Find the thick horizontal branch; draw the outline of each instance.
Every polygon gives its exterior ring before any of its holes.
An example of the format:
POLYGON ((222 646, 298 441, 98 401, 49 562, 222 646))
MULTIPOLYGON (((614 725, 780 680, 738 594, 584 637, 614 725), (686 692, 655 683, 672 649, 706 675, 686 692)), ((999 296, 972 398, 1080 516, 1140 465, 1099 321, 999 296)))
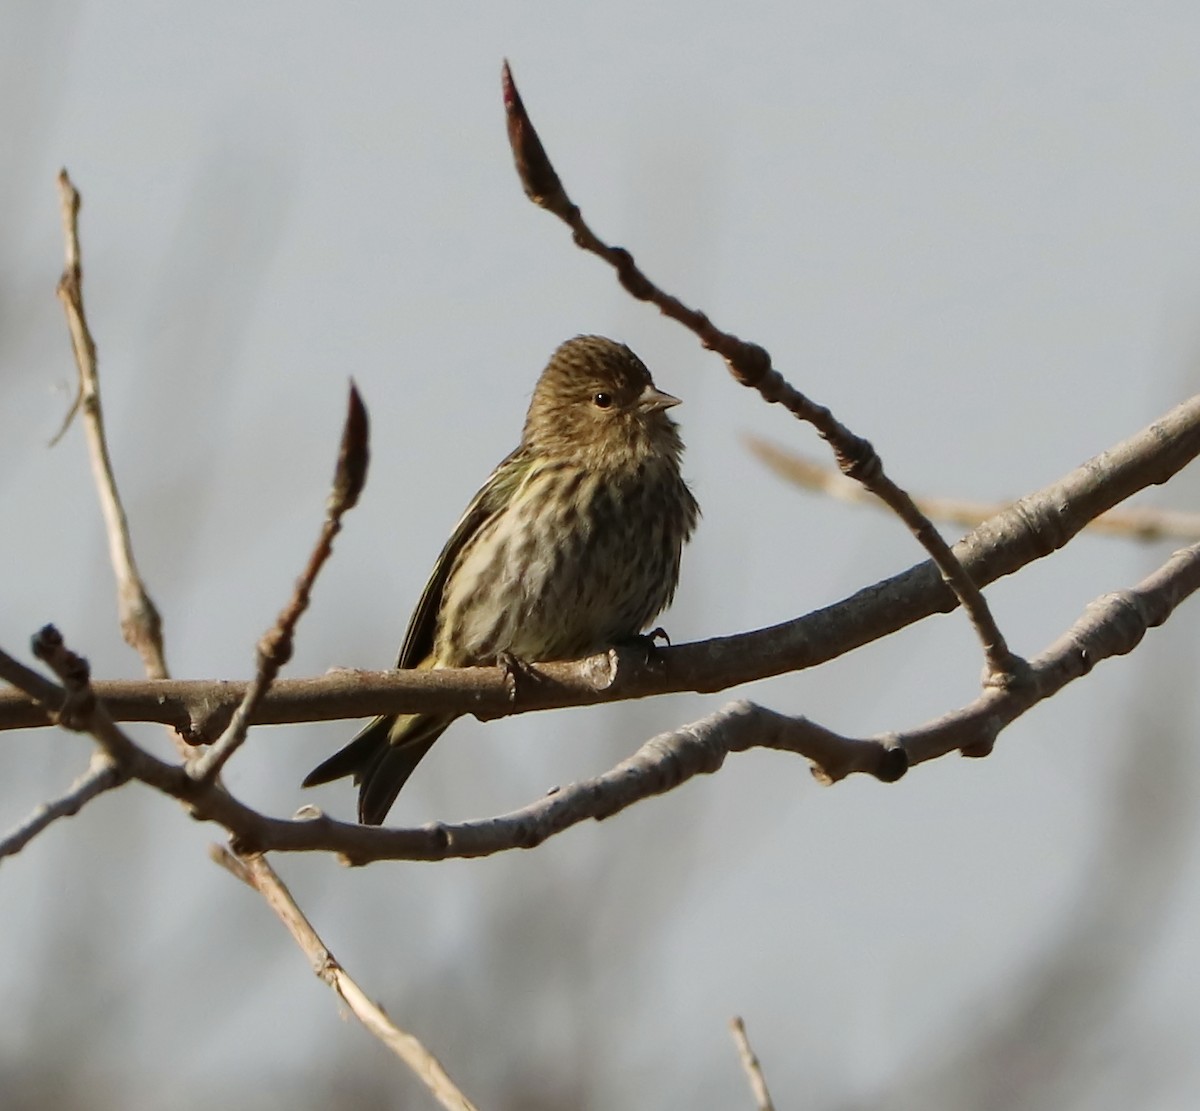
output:
POLYGON ((310 808, 313 817, 280 819, 264 816, 217 787, 199 785, 148 754, 129 752, 134 776, 187 803, 195 817, 218 822, 233 833, 237 852, 296 851, 333 851, 354 865, 381 860, 431 861, 485 856, 517 848, 532 849, 557 833, 588 819, 602 820, 641 800, 670 791, 692 777, 717 771, 729 753, 762 747, 798 753, 818 763, 825 778, 838 779, 857 771, 885 779, 899 778, 907 765, 903 751, 883 743, 843 738, 806 719, 784 715, 741 700, 691 724, 649 739, 629 758, 595 779, 569 785, 509 815, 452 824, 439 822, 416 828, 382 828, 342 822, 310 808))
POLYGON ((898 778, 910 763, 919 763, 960 748, 979 756, 988 753, 998 733, 1022 714, 1095 666, 1100 660, 1132 651, 1149 628, 1162 624, 1183 600, 1200 587, 1200 544, 1175 553, 1167 563, 1138 586, 1099 598, 1064 635, 1032 662, 1023 682, 990 686, 976 702, 913 731, 863 739, 845 737, 801 717, 790 717, 747 702, 736 702, 695 723, 654 737, 618 766, 599 777, 567 786, 509 815, 454 824, 434 823, 415 829, 387 829, 339 822, 313 810, 314 816, 288 820, 264 816, 230 795, 219 783, 198 780, 136 746, 112 720, 87 683, 87 664, 63 649, 60 638, 43 636, 39 657, 50 662, 64 682, 64 724, 89 731, 122 772, 182 801, 196 819, 217 821, 233 835, 235 852, 328 851, 356 864, 385 860, 435 860, 489 855, 517 848, 530 848, 586 819, 604 819, 643 799, 669 791, 695 775, 715 773, 729 753, 760 747, 796 752, 810 759, 818 776, 830 782, 857 771, 885 780, 898 778), (44 647, 58 645, 59 663, 44 647))
MULTIPOLYGON (((816 666, 934 614, 953 610, 956 600, 928 561, 804 617, 756 631, 660 649, 646 666, 635 652, 606 653, 581 662, 541 665, 513 691, 510 677, 500 668, 447 669, 442 671, 334 672, 320 678, 278 680, 252 718, 258 724, 365 717, 380 713, 458 710, 489 718, 529 710, 590 704, 683 691, 714 692, 753 680, 816 666)), ((1191 398, 1139 433, 979 526, 954 548, 976 582, 987 584, 1061 548, 1095 517, 1145 487, 1165 482, 1200 453, 1200 398, 1191 398)), ((163 721, 197 742, 217 736, 245 693, 244 681, 100 681, 93 685, 116 721, 163 721)), ((50 725, 48 713, 18 691, 0 691, 0 730, 50 725)))
POLYGON ((897 778, 907 765, 925 762, 967 745, 976 756, 986 754, 1003 728, 1074 680, 1088 674, 1099 661, 1133 651, 1148 629, 1163 624, 1178 605, 1200 588, 1200 544, 1177 552, 1140 585, 1098 598, 1064 634, 1031 662, 1027 680, 1021 684, 989 687, 973 704, 910 732, 863 739, 843 737, 804 718, 790 717, 747 702, 736 702, 695 723, 650 739, 631 757, 597 778, 570 785, 507 816, 455 824, 434 823, 418 829, 382 829, 339 822, 322 815, 304 821, 267 819, 236 804, 252 822, 237 833, 254 849, 336 851, 353 864, 388 859, 430 860, 487 855, 515 848, 531 848, 580 821, 606 818, 636 802, 670 790, 695 775, 715 772, 729 753, 760 747, 796 752, 812 760, 818 777, 832 782, 851 772, 867 772, 881 779, 897 778))

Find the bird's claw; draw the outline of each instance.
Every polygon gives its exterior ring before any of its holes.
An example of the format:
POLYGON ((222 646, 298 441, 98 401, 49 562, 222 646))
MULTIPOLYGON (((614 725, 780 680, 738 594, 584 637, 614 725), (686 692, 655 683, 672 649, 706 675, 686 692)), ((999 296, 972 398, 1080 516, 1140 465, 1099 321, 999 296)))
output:
POLYGON ((521 682, 533 678, 532 670, 528 662, 518 657, 507 649, 497 653, 496 665, 504 670, 506 682, 509 690, 509 701, 514 704, 517 702, 521 682))
POLYGON ((641 655, 641 665, 647 667, 654 666, 659 660, 658 643, 659 639, 669 647, 671 643, 669 636, 661 626, 646 633, 640 633, 619 641, 616 647, 637 650, 641 655))

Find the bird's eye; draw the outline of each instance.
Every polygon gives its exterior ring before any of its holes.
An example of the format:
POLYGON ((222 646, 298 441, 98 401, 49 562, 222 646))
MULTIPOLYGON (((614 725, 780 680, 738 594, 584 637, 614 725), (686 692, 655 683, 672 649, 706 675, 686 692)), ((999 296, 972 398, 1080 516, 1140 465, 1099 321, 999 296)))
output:
POLYGON ((594 404, 601 409, 606 409, 612 406, 613 400, 611 393, 600 391, 595 394, 593 398, 594 404))

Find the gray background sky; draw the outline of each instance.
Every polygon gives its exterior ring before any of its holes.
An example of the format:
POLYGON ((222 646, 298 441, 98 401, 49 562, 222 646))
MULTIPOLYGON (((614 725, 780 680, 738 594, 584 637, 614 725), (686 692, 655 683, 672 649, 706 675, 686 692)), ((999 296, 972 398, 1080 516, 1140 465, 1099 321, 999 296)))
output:
MULTIPOLYGON (((566 184, 600 233, 628 246, 663 285, 772 351, 787 376, 875 442, 894 476, 915 491, 1000 499, 1032 490, 1144 425, 1194 388, 1200 301, 1200 11, 1193 3, 958 3, 498 5, 8 3, 0 11, 0 487, 4 508, 0 636, 11 651, 51 619, 103 677, 139 674, 118 633, 103 536, 78 428, 50 452, 75 374, 54 285, 63 261, 54 174, 66 164, 82 193, 85 279, 115 457, 144 573, 165 617, 170 665, 178 676, 243 677, 316 532, 351 374, 373 416, 372 477, 304 621, 291 675, 389 664, 435 554, 469 496, 516 439, 534 378, 558 341, 585 330, 626 340, 683 402, 687 472, 705 512, 666 625, 676 642, 763 626, 825 604, 920 558, 905 530, 885 516, 798 494, 765 473, 739 442, 748 431, 820 453, 813 435, 738 386, 685 332, 622 295, 610 274, 521 196, 506 146, 498 83, 505 55, 566 184)), ((1126 661, 1109 664, 1008 731, 988 761, 941 760, 892 787, 855 781, 822 791, 798 759, 760 752, 731 759, 720 774, 530 852, 484 862, 340 869, 330 860, 281 860, 280 868, 331 947, 399 1022, 419 1033, 484 1107, 748 1107, 725 1021, 743 1013, 781 1107, 1194 1107, 1200 1096, 1197 923, 1195 617, 1189 607, 1126 661)), ((173 804, 130 787, 57 827, 0 870, 0 1083, 31 1106, 236 1107, 425 1105, 402 1070, 337 1010, 270 914, 204 857, 215 831, 183 821, 173 804)), ((456 725, 415 777, 392 816, 404 823, 496 813, 612 765, 649 735, 717 708, 724 694, 456 725)), ((971 698, 981 655, 958 615, 936 619, 822 669, 739 691, 852 733, 908 726, 971 698)), ((1088 538, 988 593, 1016 650, 1036 653, 1098 594, 1141 579, 1170 549, 1088 538)), ((352 814, 346 785, 302 796, 298 780, 351 729, 324 725, 258 731, 227 772, 236 792, 277 814, 307 801, 352 814)), ((45 731, 0 737, 0 824, 8 826, 85 766, 85 741, 45 731)), ((1188 507, 1196 489, 1188 477, 1146 500, 1188 507)))

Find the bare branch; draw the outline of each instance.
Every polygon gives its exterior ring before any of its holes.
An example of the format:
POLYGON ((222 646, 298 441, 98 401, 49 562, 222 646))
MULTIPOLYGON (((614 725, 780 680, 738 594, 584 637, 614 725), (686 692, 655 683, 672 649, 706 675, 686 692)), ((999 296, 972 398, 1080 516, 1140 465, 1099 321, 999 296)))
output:
MULTIPOLYGON (((649 740, 632 757, 598 779, 572 785, 510 815, 452 826, 436 824, 413 830, 386 830, 335 821, 322 815, 302 821, 268 818, 232 797, 219 783, 198 781, 180 767, 161 760, 141 748, 117 727, 87 681, 87 663, 65 648, 56 630, 49 626, 38 635, 45 646, 37 653, 59 673, 67 689, 53 688, 53 703, 71 707, 61 714, 63 726, 90 733, 127 775, 181 801, 196 819, 217 821, 235 836, 238 853, 259 852, 275 849, 339 852, 354 864, 377 859, 427 860, 487 855, 517 847, 531 847, 587 818, 604 818, 639 800, 668 791, 693 775, 717 771, 727 753, 759 746, 803 753, 816 763, 827 782, 861 771, 889 781, 903 774, 906 764, 903 751, 888 743, 844 738, 802 718, 791 718, 746 702, 735 703, 694 724, 649 740)), ((0 651, 0 668, 8 657, 0 651)))
POLYGON ((309 961, 314 973, 331 988, 364 1027, 405 1063, 447 1111, 475 1111, 475 1106, 455 1085, 440 1063, 415 1036, 399 1029, 380 1006, 372 1002, 326 947, 281 880, 259 855, 238 856, 222 846, 210 846, 210 857, 260 894, 283 923, 309 961))
POLYGON ((744 1023, 740 1016, 736 1016, 730 1020, 730 1027, 743 1069, 756 1102, 757 1111, 776 1111, 769 1093, 760 1063, 751 1046, 746 1033, 744 1023))
MULTIPOLYGON (((91 690, 86 662, 70 654, 50 626, 35 642, 35 654, 49 663, 64 682, 63 698, 54 697, 47 705, 56 707, 58 720, 69 728, 87 728, 124 774, 143 779, 185 801, 196 794, 229 800, 219 781, 220 766, 243 740, 254 707, 292 651, 291 636, 299 617, 307 606, 309 591, 340 527, 341 516, 356 503, 365 481, 368 460, 366 412, 352 383, 349 409, 322 536, 289 606, 260 646, 257 677, 245 694, 240 720, 232 722, 221 749, 197 783, 184 769, 165 764, 139 748, 116 725, 91 690)), ((119 610, 124 637, 141 655, 150 680, 166 680, 168 673, 162 642, 161 620, 136 570, 128 524, 117 491, 107 449, 101 412, 95 348, 84 317, 77 222, 80 198, 64 170, 60 176, 67 263, 58 291, 67 315, 80 376, 80 401, 118 585, 119 610)), ((289 893, 264 859, 255 865, 256 887, 277 910, 291 901, 289 893)), ((177 732, 176 743, 187 760, 187 735, 177 732)), ((387 1042, 387 1028, 368 1024, 368 1029, 387 1042)), ((443 1075, 435 1094, 454 1088, 443 1075)), ((470 1107, 462 1099, 444 1104, 449 1107, 470 1107)))
MULTIPOLYGON (((1134 588, 1102 597, 1061 637, 1030 664, 1029 681, 1004 688, 990 687, 972 704, 909 732, 861 739, 842 736, 803 718, 789 717, 746 702, 736 702, 698 722, 650 739, 631 757, 596 779, 573 784, 508 815, 456 824, 434 823, 414 829, 390 829, 339 822, 321 814, 301 820, 270 819, 235 799, 217 783, 199 782, 134 745, 113 723, 86 683, 86 664, 69 655, 64 666, 51 650, 37 652, 60 671, 67 689, 51 693, 68 727, 88 729, 126 773, 182 801, 196 819, 216 821, 234 835, 234 849, 240 853, 274 851, 334 851, 355 865, 382 860, 435 860, 488 855, 517 848, 531 848, 581 821, 608 817, 640 800, 671 790, 692 776, 717 771, 728 753, 761 746, 800 753, 813 761, 817 776, 828 783, 858 771, 886 780, 898 778, 907 767, 959 749, 970 755, 986 755, 1001 730, 1043 699, 1087 673, 1102 659, 1132 651, 1147 630, 1163 623, 1182 601, 1200 587, 1200 545, 1176 552, 1166 564, 1134 588)), ((0 655, 0 668, 21 678, 0 655)))
POLYGON ((81 775, 62 796, 39 806, 23 821, 0 840, 0 858, 16 854, 47 827, 59 819, 74 816, 90 800, 126 782, 127 776, 103 751, 95 751, 88 770, 81 775))
MULTIPOLYGON (((884 508, 880 500, 859 484, 847 478, 840 472, 809 459, 789 449, 754 436, 745 436, 744 440, 753 454, 779 477, 803 489, 824 494, 854 504, 884 508)), ((1152 542, 1167 539, 1200 542, 1200 514, 1157 507, 1124 507, 1107 511, 1084 526, 1088 532, 1152 542)), ((915 502, 930 519, 966 528, 974 528, 1009 509, 1013 502, 983 502, 942 496, 914 497, 915 502)))
POLYGON ((983 756, 1002 729, 1043 700, 1090 671, 1100 660, 1132 651, 1147 629, 1162 624, 1178 605, 1200 586, 1200 549, 1199 545, 1175 553, 1165 565, 1134 588, 1098 598, 1069 630, 1030 663, 1030 682, 1007 688, 988 688, 972 704, 912 731, 859 740, 841 736, 802 718, 793 718, 744 702, 733 704, 695 724, 652 738, 630 758, 598 778, 574 784, 511 814, 496 818, 452 825, 437 823, 417 829, 380 829, 339 823, 325 817, 288 822, 262 818, 240 832, 249 846, 293 851, 330 850, 340 852, 353 864, 382 859, 432 859, 486 855, 516 847, 529 848, 587 818, 603 819, 642 799, 670 790, 694 775, 717 771, 727 753, 761 746, 799 752, 814 762, 818 776, 829 783, 855 771, 864 771, 886 780, 907 765, 919 763, 958 749, 983 756))
MULTIPOLYGON (((28 722, 29 725, 57 725, 57 714, 61 707, 63 692, 59 687, 3 651, 0 651, 0 676, 22 695, 22 701, 26 700, 37 709, 38 720, 28 722)), ((12 692, 0 691, 0 698, 9 703, 13 702, 12 692)), ((23 724, 15 724, 13 728, 23 728, 23 724)))
MULTIPOLYGON (((537 665, 529 671, 536 681, 521 684, 515 700, 503 668, 371 672, 339 671, 325 677, 277 681, 250 721, 258 724, 337 719, 386 713, 464 710, 485 718, 544 708, 584 705, 683 691, 716 692, 749 681, 813 667, 937 613, 950 611, 957 604, 932 565, 926 562, 806 616, 753 632, 658 649, 653 667, 645 667, 635 653, 606 653, 580 662, 537 665)), ((1198 394, 1123 442, 1094 457, 1058 481, 1026 497, 983 524, 954 547, 975 581, 986 585, 1062 548, 1090 521, 1147 486, 1164 483, 1200 453, 1200 398, 1198 394)), ((246 683, 217 681, 100 682, 94 685, 117 721, 162 721, 193 740, 213 739, 221 732, 246 691, 246 683)), ((0 690, 0 730, 48 725, 52 718, 37 703, 15 691, 0 690)), ((38 696, 45 706, 54 706, 46 690, 38 696)), ((25 682, 45 682, 25 669, 25 682)), ((16 678, 13 686, 30 689, 16 678)))
POLYGON ((501 83, 509 136, 516 168, 527 196, 536 204, 555 214, 572 229, 575 244, 612 265, 622 286, 636 299, 647 301, 694 333, 704 346, 722 355, 736 381, 759 392, 768 403, 779 403, 799 419, 812 424, 830 446, 840 469, 884 501, 902 520, 929 555, 966 612, 983 645, 990 682, 1003 683, 1021 677, 1024 662, 1009 649, 979 589, 946 542, 903 490, 887 475, 873 446, 840 423, 827 408, 814 402, 784 380, 764 348, 717 328, 704 313, 691 308, 650 281, 627 250, 607 244, 588 227, 578 206, 571 201, 538 136, 505 61, 501 83))
POLYGON ((1081 617, 1049 647, 1030 662, 1030 682, 1006 691, 987 690, 973 703, 897 737, 914 765, 960 749, 964 755, 981 756, 990 752, 996 736, 1015 719, 1077 678, 1087 675, 1099 661, 1133 651, 1149 629, 1162 625, 1179 605, 1200 587, 1200 543, 1174 552, 1167 562, 1135 587, 1107 594, 1090 603, 1081 617))
POLYGON ((78 234, 78 216, 81 199, 64 168, 58 178, 66 252, 66 265, 56 291, 65 311, 79 376, 78 395, 70 413, 80 410, 83 415, 90 457, 106 525, 111 560, 117 580, 120 624, 125 641, 139 653, 149 678, 162 679, 168 675, 163 646, 161 617, 145 589, 134 559, 126 517, 116 486, 115 478, 106 442, 98 385, 96 348, 88 326, 83 306, 81 257, 78 234))
MULTIPOLYGON (((138 746, 114 724, 90 687, 88 662, 70 651, 55 628, 47 625, 34 639, 34 653, 54 671, 64 686, 54 691, 54 702, 65 706, 59 717, 65 727, 90 733, 99 743, 106 760, 115 765, 121 778, 135 778, 185 803, 195 818, 214 818, 232 832, 245 821, 262 817, 232 798, 218 782, 194 780, 183 768, 163 762, 138 746)), ((264 858, 244 859, 217 859, 259 892, 314 961, 314 970, 346 1001, 363 1025, 408 1064, 446 1108, 472 1109, 435 1060, 415 1038, 400 1031, 376 1005, 372 1003, 326 951, 280 879, 264 858), (325 954, 319 964, 316 958, 318 951, 325 954)), ((0 667, 9 658, 0 651, 0 667)))
POLYGON ((211 782, 245 739, 255 710, 292 654, 294 631, 302 614, 307 608, 316 577, 331 554, 333 542, 340 530, 343 514, 355 505, 365 483, 368 461, 368 417, 357 388, 352 383, 338 460, 325 518, 318 540, 287 604, 274 625, 258 643, 256 673, 222 735, 205 754, 190 764, 189 773, 198 780, 211 782))
POLYGON ((31 639, 31 648, 36 658, 47 664, 63 684, 64 697, 57 713, 57 723, 72 731, 88 731, 89 719, 95 707, 95 697, 90 685, 90 667, 86 659, 71 651, 56 628, 47 624, 31 639))

